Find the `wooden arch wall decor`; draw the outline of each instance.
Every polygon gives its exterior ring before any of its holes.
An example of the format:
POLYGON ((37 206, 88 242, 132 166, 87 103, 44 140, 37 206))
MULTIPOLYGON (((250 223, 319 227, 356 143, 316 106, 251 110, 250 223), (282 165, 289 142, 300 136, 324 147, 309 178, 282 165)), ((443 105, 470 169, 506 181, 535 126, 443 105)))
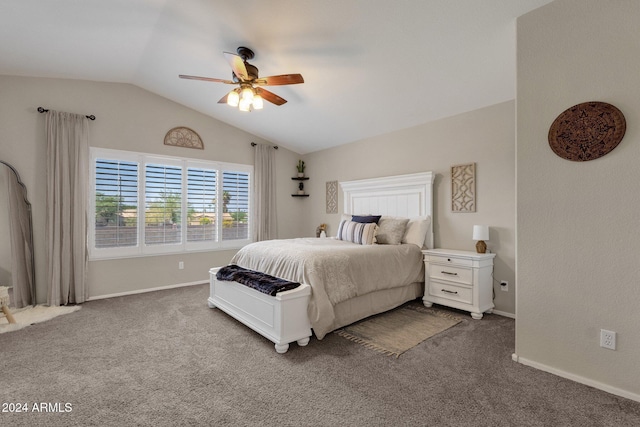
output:
POLYGON ((198 134, 193 130, 189 128, 185 127, 176 127, 168 131, 164 139, 164 145, 176 146, 190 148, 200 149, 204 149, 204 146, 202 140, 198 134))
POLYGON ((597 159, 611 152, 620 142, 624 136, 626 129, 625 117, 619 109, 608 103, 592 101, 579 104, 567 109, 557 117, 550 127, 548 137, 550 147, 556 155, 568 160, 581 162, 597 159))

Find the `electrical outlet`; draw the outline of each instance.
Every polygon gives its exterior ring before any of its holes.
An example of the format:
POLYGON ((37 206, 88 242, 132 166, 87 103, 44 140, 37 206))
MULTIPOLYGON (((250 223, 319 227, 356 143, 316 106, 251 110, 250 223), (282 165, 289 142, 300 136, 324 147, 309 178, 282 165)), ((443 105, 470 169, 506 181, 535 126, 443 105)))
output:
POLYGON ((616 332, 607 330, 601 329, 600 340, 600 346, 607 349, 616 350, 616 332))
POLYGON ((180 260, 178 268, 181 270, 184 269, 184 263, 185 262, 181 261, 180 260))
POLYGON ((500 284, 500 289, 503 291, 507 292, 508 290, 508 281, 501 281, 500 284))

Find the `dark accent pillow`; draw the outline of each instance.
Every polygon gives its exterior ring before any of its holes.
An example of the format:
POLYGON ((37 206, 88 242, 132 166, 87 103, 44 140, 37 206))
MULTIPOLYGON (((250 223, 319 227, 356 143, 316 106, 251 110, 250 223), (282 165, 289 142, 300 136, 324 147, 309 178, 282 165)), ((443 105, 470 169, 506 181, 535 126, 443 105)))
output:
POLYGON ((374 223, 378 224, 379 221, 381 217, 381 215, 370 215, 364 216, 354 215, 352 216, 352 220, 353 222, 364 223, 374 223))

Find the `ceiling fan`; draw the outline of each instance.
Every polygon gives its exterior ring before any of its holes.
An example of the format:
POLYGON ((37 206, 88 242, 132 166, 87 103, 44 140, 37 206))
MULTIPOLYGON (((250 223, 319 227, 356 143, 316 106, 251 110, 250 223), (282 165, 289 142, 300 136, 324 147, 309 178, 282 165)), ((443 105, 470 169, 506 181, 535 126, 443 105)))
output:
POLYGON ((237 85, 239 86, 234 89, 219 100, 218 103, 225 103, 233 107, 237 107, 242 111, 249 111, 263 108, 263 99, 278 106, 282 105, 287 102, 285 99, 263 88, 262 86, 269 86, 286 85, 304 83, 304 80, 301 74, 286 74, 259 78, 257 68, 246 61, 254 58, 254 52, 250 49, 246 47, 237 47, 237 54, 226 52, 223 53, 232 69, 232 80, 185 75, 179 75, 180 78, 206 81, 237 85))

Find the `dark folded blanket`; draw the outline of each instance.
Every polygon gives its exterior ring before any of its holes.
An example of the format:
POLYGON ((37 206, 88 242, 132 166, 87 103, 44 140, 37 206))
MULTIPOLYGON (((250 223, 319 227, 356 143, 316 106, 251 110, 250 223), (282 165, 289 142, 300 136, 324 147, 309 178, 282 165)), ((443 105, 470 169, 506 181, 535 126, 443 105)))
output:
POLYGON ((229 281, 234 281, 240 283, 263 293, 274 296, 279 292, 281 292, 297 288, 300 284, 271 276, 267 274, 243 268, 236 265, 229 265, 219 269, 216 275, 218 280, 229 281))

